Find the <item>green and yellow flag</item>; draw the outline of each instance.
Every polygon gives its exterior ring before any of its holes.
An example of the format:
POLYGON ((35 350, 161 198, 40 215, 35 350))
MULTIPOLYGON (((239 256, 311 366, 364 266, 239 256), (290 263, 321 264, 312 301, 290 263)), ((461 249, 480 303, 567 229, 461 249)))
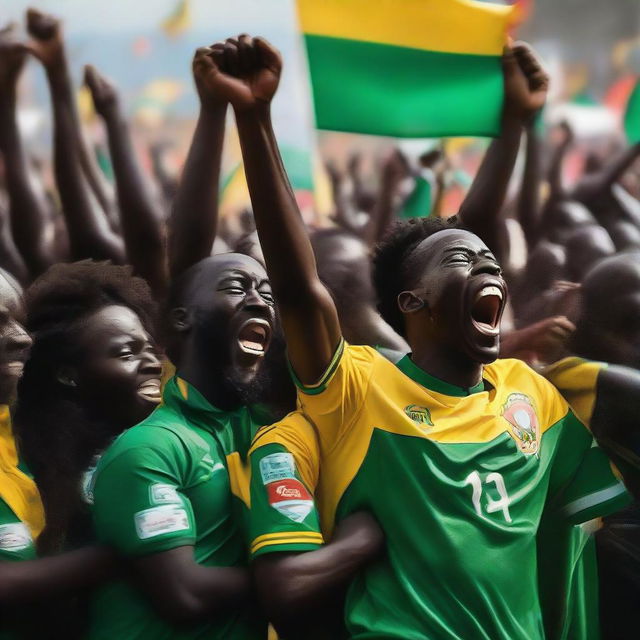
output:
POLYGON ((503 84, 500 60, 513 7, 465 0, 297 0, 299 17, 307 49, 318 128, 399 137, 493 136, 498 134, 503 97, 503 84))

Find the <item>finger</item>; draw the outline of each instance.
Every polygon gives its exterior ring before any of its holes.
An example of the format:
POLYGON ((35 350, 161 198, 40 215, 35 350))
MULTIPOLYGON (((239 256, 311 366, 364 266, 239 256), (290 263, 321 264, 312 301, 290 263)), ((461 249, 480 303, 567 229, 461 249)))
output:
POLYGON ((259 55, 263 65, 278 73, 280 73, 282 66, 282 60, 279 51, 270 45, 267 41, 260 37, 255 37, 253 41, 254 46, 259 55))
POLYGON ((252 50, 252 44, 250 36, 246 34, 241 34, 238 38, 238 55, 239 67, 242 74, 248 73, 254 66, 254 53, 252 50))
POLYGON ((225 70, 232 75, 237 77, 239 74, 238 46, 236 41, 232 39, 228 39, 225 43, 224 50, 224 54, 225 70))

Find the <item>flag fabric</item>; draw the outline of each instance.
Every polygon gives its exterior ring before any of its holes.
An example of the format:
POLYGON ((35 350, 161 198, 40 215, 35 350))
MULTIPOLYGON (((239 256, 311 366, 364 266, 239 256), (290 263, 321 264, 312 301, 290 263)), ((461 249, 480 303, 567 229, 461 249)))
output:
POLYGON ((174 38, 180 36, 191 27, 191 11, 190 0, 178 0, 178 3, 172 13, 162 22, 161 27, 167 36, 174 38))
POLYGON ((307 50, 318 128, 399 137, 493 136, 498 135, 503 98, 503 81, 500 60, 513 7, 465 0, 297 0, 298 13, 307 50))
POLYGON ((624 128, 629 144, 635 144, 640 142, 640 81, 638 81, 632 91, 629 97, 624 118, 624 128))
POLYGON ((432 187, 431 182, 422 176, 418 176, 415 181, 415 185, 413 190, 406 200, 399 214, 400 219, 419 218, 430 217, 432 210, 432 187))

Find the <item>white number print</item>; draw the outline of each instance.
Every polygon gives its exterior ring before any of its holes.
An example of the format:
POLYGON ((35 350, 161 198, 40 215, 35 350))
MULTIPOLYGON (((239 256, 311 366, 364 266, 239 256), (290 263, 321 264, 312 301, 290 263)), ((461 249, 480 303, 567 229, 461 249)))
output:
MULTIPOLYGON (((485 511, 489 514, 501 511, 507 523, 511 523, 512 519, 509 512, 510 498, 507 492, 503 477, 500 473, 492 472, 487 475, 484 481, 484 485, 493 484, 499 496, 498 500, 492 499, 488 494, 486 498, 485 511)), ((485 517, 482 504, 483 487, 483 483, 480 475, 476 470, 469 474, 465 480, 465 486, 471 485, 472 489, 472 494, 471 498, 474 509, 479 517, 485 517)))

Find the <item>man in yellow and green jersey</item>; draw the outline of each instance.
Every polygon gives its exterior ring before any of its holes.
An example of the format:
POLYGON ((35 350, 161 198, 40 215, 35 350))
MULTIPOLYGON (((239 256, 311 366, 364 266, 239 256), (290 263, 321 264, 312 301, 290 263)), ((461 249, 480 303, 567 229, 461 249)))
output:
MULTIPOLYGON (((557 510, 569 524, 615 509, 627 499, 625 490, 602 454, 591 454, 593 438, 552 385, 519 361, 498 361, 500 320, 506 301, 506 286, 492 252, 477 236, 456 226, 456 220, 415 220, 399 225, 379 248, 375 262, 375 280, 383 318, 407 340, 413 352, 395 366, 369 347, 350 347, 343 342, 334 302, 319 279, 303 221, 288 185, 270 122, 268 105, 277 88, 281 65, 278 53, 261 39, 240 41, 243 62, 217 59, 213 80, 235 109, 254 214, 274 294, 278 300, 291 366, 298 383, 300 408, 319 435, 320 473, 316 497, 326 528, 357 510, 369 510, 378 519, 386 535, 387 556, 361 571, 349 589, 344 613, 350 638, 420 639, 429 638, 528 639, 544 637, 537 577, 536 533, 544 511, 557 510)), ((515 101, 523 111, 539 106, 545 92, 537 62, 527 59, 515 101)))

